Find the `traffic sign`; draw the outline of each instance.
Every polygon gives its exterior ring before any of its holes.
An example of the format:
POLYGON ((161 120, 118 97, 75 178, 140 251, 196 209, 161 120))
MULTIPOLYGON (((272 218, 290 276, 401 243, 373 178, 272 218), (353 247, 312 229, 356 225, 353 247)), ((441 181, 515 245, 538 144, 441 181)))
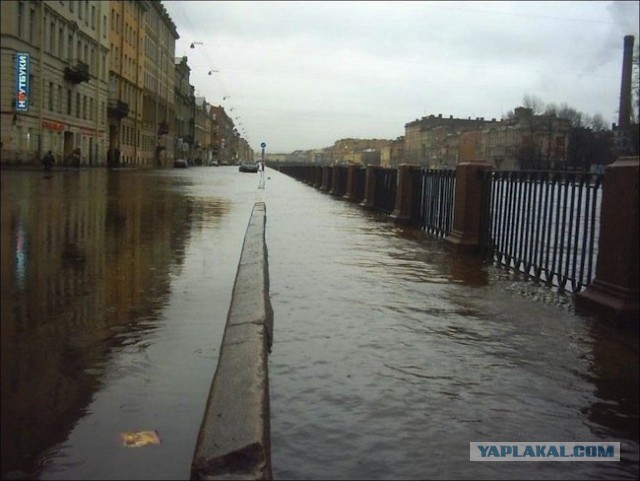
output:
POLYGON ((262 148, 265 148, 266 147, 266 143, 264 142, 262 142, 261 145, 262 148))

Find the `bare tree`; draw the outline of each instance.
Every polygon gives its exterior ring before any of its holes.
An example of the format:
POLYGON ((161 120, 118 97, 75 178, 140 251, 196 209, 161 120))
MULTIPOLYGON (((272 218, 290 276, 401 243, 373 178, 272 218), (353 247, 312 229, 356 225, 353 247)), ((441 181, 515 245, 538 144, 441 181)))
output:
POLYGON ((564 103, 559 106, 555 112, 555 114, 558 118, 562 118, 570 120, 572 127, 580 127, 584 126, 584 114, 578 111, 574 108, 565 103, 564 103))
POLYGON ((515 118, 515 113, 513 109, 508 111, 507 112, 502 114, 502 120, 512 119, 515 118))
POLYGON ((601 113, 595 113, 592 117, 586 116, 585 123, 595 131, 601 131, 606 130, 607 124, 603 117, 601 113))

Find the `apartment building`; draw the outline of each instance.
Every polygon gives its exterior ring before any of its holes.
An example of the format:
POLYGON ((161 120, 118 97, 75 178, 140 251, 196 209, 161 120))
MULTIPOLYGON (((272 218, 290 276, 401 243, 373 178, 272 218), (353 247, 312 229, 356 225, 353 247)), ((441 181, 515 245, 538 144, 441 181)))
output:
POLYGON ((217 158, 221 164, 232 164, 237 163, 238 155, 236 144, 236 136, 233 119, 228 115, 223 106, 211 106, 210 113, 215 122, 213 143, 217 158))
POLYGON ((380 166, 387 168, 397 168, 400 164, 404 162, 404 136, 401 136, 392 141, 386 146, 381 149, 380 156, 380 166))
POLYGON ((211 105, 207 102, 205 97, 195 96, 195 103, 194 130, 194 155, 192 160, 195 165, 205 165, 211 160, 213 160, 213 156, 215 149, 213 144, 215 136, 214 131, 214 120, 211 115, 210 109, 211 105))
POLYGON ((184 56, 175 59, 175 134, 176 138, 174 158, 183 158, 191 161, 193 158, 193 149, 195 134, 195 97, 194 88, 190 83, 190 73, 191 69, 188 65, 188 58, 184 56))
POLYGON ((451 149, 447 147, 446 140, 458 136, 464 131, 480 129, 486 122, 483 118, 467 119, 455 118, 451 115, 447 118, 438 113, 438 116, 432 115, 405 124, 405 135, 404 154, 406 162, 431 168, 450 168, 456 165, 454 159, 459 155, 451 149))
MULTIPOLYGON (((359 155, 366 150, 373 149, 379 153, 384 147, 388 146, 391 141, 386 139, 363 139, 347 138, 338 140, 329 149, 331 161, 336 164, 362 163, 363 156, 359 155)), ((377 161, 379 164, 379 155, 377 161)))
POLYGON ((107 116, 108 74, 107 68, 109 15, 103 1, 53 1, 7 0, 0 3, 0 112, 1 162, 22 165, 37 164, 46 151, 52 150, 58 164, 63 164, 74 149, 80 149, 81 165, 105 165, 108 140, 107 116))
POLYGON ((514 110, 514 117, 500 122, 493 122, 482 129, 479 147, 479 157, 492 163, 496 169, 509 170, 564 170, 566 165, 571 126, 571 121, 554 115, 534 115, 531 109, 519 107, 514 110))
POLYGON ((139 161, 141 165, 165 167, 173 164, 175 132, 175 42, 179 37, 176 27, 164 7, 159 0, 149 0, 149 8, 144 17, 144 38, 142 39, 143 51, 141 55, 142 69, 142 118, 140 134, 139 161))
POLYGON ((146 17, 151 7, 150 2, 145 0, 107 1, 110 16, 109 41, 110 52, 109 59, 109 92, 108 111, 109 137, 108 164, 112 165, 123 164, 151 164, 152 156, 147 152, 143 153, 141 146, 142 114, 144 79, 144 46, 146 42, 146 17))

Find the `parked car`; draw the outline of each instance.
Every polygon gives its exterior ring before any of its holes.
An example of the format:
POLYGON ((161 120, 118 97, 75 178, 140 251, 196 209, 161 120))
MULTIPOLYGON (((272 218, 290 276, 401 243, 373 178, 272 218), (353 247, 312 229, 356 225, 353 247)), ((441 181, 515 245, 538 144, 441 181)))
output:
POLYGON ((240 164, 239 168, 239 172, 249 172, 256 173, 258 170, 258 166, 257 162, 251 161, 244 161, 240 164))
POLYGON ((177 168, 188 168, 189 166, 188 161, 185 159, 176 159, 174 162, 174 167, 177 168))

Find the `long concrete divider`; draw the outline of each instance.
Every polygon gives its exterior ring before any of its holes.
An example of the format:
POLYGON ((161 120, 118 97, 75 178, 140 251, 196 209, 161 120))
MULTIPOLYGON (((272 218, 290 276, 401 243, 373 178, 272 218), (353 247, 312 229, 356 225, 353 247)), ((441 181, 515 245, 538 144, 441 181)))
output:
POLYGON ((216 371, 211 386, 191 468, 191 479, 272 479, 270 443, 270 425, 268 363, 268 354, 272 343, 273 325, 273 313, 269 296, 268 257, 265 238, 266 208, 264 202, 255 202, 247 229, 237 272, 216 371))

